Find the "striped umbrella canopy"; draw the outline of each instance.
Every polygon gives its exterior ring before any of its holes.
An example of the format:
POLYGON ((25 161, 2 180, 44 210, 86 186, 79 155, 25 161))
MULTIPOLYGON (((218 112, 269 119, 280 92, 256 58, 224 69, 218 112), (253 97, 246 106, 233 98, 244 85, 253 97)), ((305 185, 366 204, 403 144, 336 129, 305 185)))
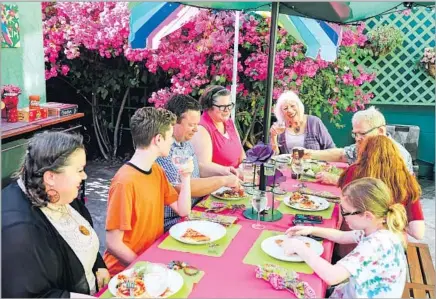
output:
MULTIPOLYGON (((279 14, 278 25, 283 28, 297 40, 305 45, 307 49, 305 55, 308 57, 315 59, 320 55, 321 59, 331 62, 336 60, 342 36, 342 28, 340 25, 312 19, 294 16, 279 14)), ((270 17, 271 13, 263 11, 256 11, 255 13, 265 17, 270 17)))
POLYGON ((129 7, 131 11, 130 20, 130 29, 129 42, 132 48, 142 48, 157 49, 162 38, 170 34, 183 26, 187 22, 196 16, 200 10, 195 7, 183 5, 179 3, 169 2, 130 2, 129 7))
MULTIPOLYGON (((131 9, 130 24, 131 29, 130 32, 129 41, 132 48, 142 48, 157 49, 162 38, 177 30, 198 14, 200 10, 196 7, 184 5, 172 2, 129 2, 129 8, 131 9)), ((307 47, 306 57, 316 58, 319 53, 323 60, 330 61, 336 60, 341 37, 341 27, 333 24, 329 24, 325 22, 296 16, 280 15, 279 22, 288 32, 307 47)), ((255 12, 265 17, 270 16, 270 12, 262 11, 255 12)))

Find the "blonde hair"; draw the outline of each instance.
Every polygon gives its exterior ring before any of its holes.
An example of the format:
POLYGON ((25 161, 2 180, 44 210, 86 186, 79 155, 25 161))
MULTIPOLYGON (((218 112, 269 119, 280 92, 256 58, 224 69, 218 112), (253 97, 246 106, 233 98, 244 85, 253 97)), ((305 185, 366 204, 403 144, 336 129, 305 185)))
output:
POLYGON ((386 125, 386 121, 385 118, 381 112, 373 106, 372 106, 368 108, 369 109, 359 111, 354 114, 352 118, 352 124, 353 126, 357 124, 357 123, 361 123, 363 122, 367 124, 372 128, 380 126, 386 125))
POLYGON ((294 102, 296 103, 299 111, 299 121, 302 121, 302 119, 304 115, 304 106, 297 94, 292 91, 289 91, 282 93, 278 99, 274 108, 274 113, 278 121, 282 122, 286 121, 282 110, 281 109, 282 106, 289 103, 294 102))
MULTIPOLYGON (((353 207, 362 212, 366 211, 370 212, 378 219, 385 219, 384 224, 387 229, 396 234, 401 234, 404 232, 407 225, 407 217, 405 209, 402 204, 394 202, 392 195, 388 187, 379 179, 366 177, 359 179, 353 181, 344 187, 342 194, 350 203, 353 207)), ((406 241, 402 238, 401 238, 404 246, 406 241)))

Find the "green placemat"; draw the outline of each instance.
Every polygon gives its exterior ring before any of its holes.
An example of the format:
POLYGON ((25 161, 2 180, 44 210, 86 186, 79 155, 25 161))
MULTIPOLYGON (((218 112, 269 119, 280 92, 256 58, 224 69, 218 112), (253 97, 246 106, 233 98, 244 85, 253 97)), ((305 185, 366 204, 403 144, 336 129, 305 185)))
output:
POLYGON ((279 204, 278 210, 284 214, 289 214, 296 215, 294 214, 313 215, 321 216, 325 219, 331 219, 335 204, 331 203, 328 209, 321 211, 306 211, 294 209, 289 207, 283 202, 279 204))
POLYGON ((242 226, 235 224, 226 228, 227 231, 226 236, 219 240, 210 244, 204 244, 198 245, 188 244, 180 242, 169 235, 159 244, 158 248, 162 249, 193 253, 194 254, 199 254, 209 256, 218 257, 222 256, 225 251, 242 226))
MULTIPOLYGON (((184 283, 181 289, 176 293, 168 297, 169 298, 188 298, 189 294, 193 291, 194 284, 198 283, 203 277, 206 273, 204 271, 200 271, 197 275, 193 276, 189 276, 184 273, 183 270, 176 270, 182 275, 184 282, 184 283)), ((99 298, 112 298, 115 296, 110 292, 108 288, 99 298)))
POLYGON ((302 273, 308 274, 312 274, 314 273, 313 269, 309 267, 306 263, 302 262, 291 262, 281 261, 270 256, 264 252, 261 248, 261 243, 266 239, 270 237, 282 234, 284 233, 282 232, 279 233, 274 231, 264 230, 260 235, 245 257, 243 261, 244 264, 255 265, 255 266, 264 264, 265 263, 269 263, 273 264, 302 273))

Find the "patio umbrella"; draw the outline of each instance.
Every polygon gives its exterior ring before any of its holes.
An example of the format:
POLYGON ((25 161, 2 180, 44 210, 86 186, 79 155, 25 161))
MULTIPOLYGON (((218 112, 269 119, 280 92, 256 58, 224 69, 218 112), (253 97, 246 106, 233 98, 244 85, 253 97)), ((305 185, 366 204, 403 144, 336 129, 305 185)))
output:
MULTIPOLYGON (((302 17, 294 16, 279 14, 278 25, 283 28, 298 41, 304 44, 306 48, 305 56, 315 59, 320 55, 321 59, 331 62, 336 60, 342 36, 342 27, 339 25, 302 17)), ((265 17, 270 17, 272 13, 264 11, 256 11, 255 13, 265 17)))
POLYGON ((128 4, 131 11, 130 22, 130 29, 129 42, 132 48, 142 48, 157 49, 162 38, 170 34, 183 26, 187 22, 196 16, 200 11, 198 8, 170 2, 132 2, 128 4))
MULTIPOLYGON (((341 24, 348 24, 368 19, 379 15, 414 6, 434 6, 433 2, 371 2, 371 4, 364 2, 225 2, 179 2, 193 7, 226 10, 255 11, 269 11, 271 8, 271 16, 270 47, 268 65, 268 71, 266 91, 266 101, 264 109, 264 142, 268 142, 269 136, 269 122, 271 115, 271 111, 273 83, 274 63, 276 43, 277 25, 280 12, 285 15, 303 17, 315 19, 319 21, 323 21, 341 24)), ((296 28, 302 26, 297 19, 290 18, 296 28)), ((305 27, 310 30, 309 27, 315 24, 312 22, 306 22, 305 27)), ((142 5, 140 1, 139 3, 130 3, 131 7, 142 5)), ((157 17, 150 17, 150 19, 158 20, 157 17)), ((135 39, 141 36, 135 33, 135 39)))
MULTIPOLYGON (((273 86, 274 62, 275 58, 277 28, 278 18, 280 13, 292 16, 297 16, 311 18, 319 20, 341 24, 348 24, 364 20, 386 13, 392 12, 398 9, 409 8, 413 6, 434 6, 434 2, 372 2, 369 4, 366 2, 225 2, 182 2, 180 3, 196 7, 229 10, 254 11, 271 10, 271 19, 270 42, 268 65, 268 72, 266 86, 266 99, 264 109, 264 130, 263 139, 266 144, 269 140, 269 128, 270 124, 273 86)), ((265 190, 265 183, 261 181, 262 189, 265 190)))

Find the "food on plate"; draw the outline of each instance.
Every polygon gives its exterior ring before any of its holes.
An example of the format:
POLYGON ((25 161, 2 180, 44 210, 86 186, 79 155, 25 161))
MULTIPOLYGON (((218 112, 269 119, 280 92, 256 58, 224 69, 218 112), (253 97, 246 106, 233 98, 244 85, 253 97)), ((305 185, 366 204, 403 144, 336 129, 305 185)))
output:
POLYGON ((196 242, 203 242, 210 241, 210 237, 207 236, 191 228, 188 228, 184 234, 180 237, 182 238, 196 242))
POLYGON ((277 245, 281 247, 283 242, 285 241, 281 239, 276 239, 275 242, 277 245))
MULTIPOLYGON (((284 240, 282 239, 276 239, 275 242, 278 246, 282 247, 284 240)), ((305 244, 309 249, 311 246, 312 245, 308 242, 305 242, 305 244)))
POLYGON ((166 297, 171 294, 171 289, 165 286, 162 291, 157 291, 161 294, 151 296, 152 290, 153 285, 149 285, 147 290, 147 283, 145 279, 144 272, 148 266, 141 264, 143 265, 137 266, 135 265, 133 272, 129 275, 121 273, 115 276, 114 279, 116 279, 115 292, 115 297, 126 298, 153 298, 160 297, 158 298, 166 297))
POLYGON ((290 201, 294 203, 299 202, 302 200, 307 199, 308 199, 308 196, 306 195, 304 195, 299 192, 293 192, 290 198, 290 201))
POLYGON ((313 170, 312 169, 308 169, 305 173, 306 175, 311 176, 315 176, 315 174, 313 170))
POLYGON ((305 198, 298 203, 301 208, 310 209, 315 209, 319 207, 315 202, 307 197, 308 198, 305 198))
POLYGON ((216 192, 216 196, 224 198, 240 198, 245 196, 245 194, 244 190, 241 189, 237 191, 238 190, 231 189, 227 189, 221 192, 216 192))

